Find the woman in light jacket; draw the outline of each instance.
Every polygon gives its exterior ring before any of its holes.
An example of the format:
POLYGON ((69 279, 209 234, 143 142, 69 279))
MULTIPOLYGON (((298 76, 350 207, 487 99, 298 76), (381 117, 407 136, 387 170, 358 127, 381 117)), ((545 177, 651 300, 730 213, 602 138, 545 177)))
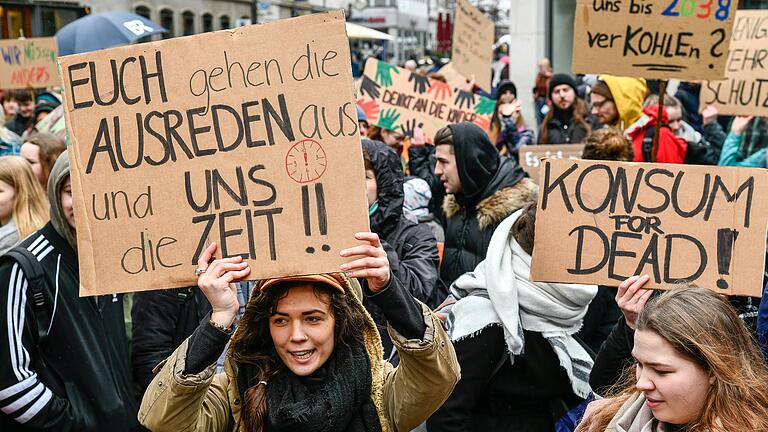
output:
POLYGON ((197 431, 410 431, 422 422, 444 402, 459 378, 459 369, 453 348, 437 317, 405 291, 391 274, 386 254, 376 234, 360 232, 355 238, 365 243, 340 252, 345 257, 359 258, 340 267, 344 273, 323 274, 264 280, 257 282, 229 349, 223 373, 214 375, 216 359, 229 338, 237 306, 237 300, 231 282, 246 278, 250 270, 240 257, 220 259, 207 264, 217 247, 214 243, 201 255, 198 284, 212 305, 211 320, 203 323, 164 363, 145 394, 138 419, 152 431, 192 430, 197 431), (361 292, 383 309, 390 326, 390 335, 400 355, 400 364, 396 369, 382 359, 381 342, 373 321, 362 306, 361 292), (362 287, 354 278, 362 278, 362 287))

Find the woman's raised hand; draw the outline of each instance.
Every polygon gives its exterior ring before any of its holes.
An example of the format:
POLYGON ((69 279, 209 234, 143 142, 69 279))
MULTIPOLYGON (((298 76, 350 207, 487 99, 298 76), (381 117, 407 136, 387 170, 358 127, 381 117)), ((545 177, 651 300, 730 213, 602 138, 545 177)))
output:
POLYGON ((209 263, 217 249, 216 243, 212 243, 201 254, 198 261, 198 285, 201 290, 211 305, 212 309, 211 321, 224 327, 229 327, 234 321, 239 308, 239 303, 237 297, 237 289, 234 283, 244 279, 250 272, 250 266, 239 256, 227 258, 217 259, 209 263))
POLYGON ((616 296, 617 303, 625 318, 627 325, 634 330, 636 330, 636 323, 639 315, 646 303, 653 293, 653 290, 643 288, 644 284, 650 279, 647 274, 642 276, 633 276, 627 279, 619 285, 616 296))
POLYGON ((341 270, 347 273, 350 278, 365 278, 368 283, 368 288, 375 293, 386 287, 389 283, 390 279, 390 269, 387 255, 377 234, 369 232, 355 233, 355 239, 368 243, 343 250, 339 253, 343 257, 361 257, 353 261, 340 266, 341 270))

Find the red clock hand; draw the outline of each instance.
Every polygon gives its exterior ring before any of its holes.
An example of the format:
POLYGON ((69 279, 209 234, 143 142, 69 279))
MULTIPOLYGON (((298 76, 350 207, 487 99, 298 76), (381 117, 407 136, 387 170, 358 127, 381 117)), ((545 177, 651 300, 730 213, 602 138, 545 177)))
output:
POLYGON ((303 154, 305 163, 305 166, 308 166, 308 156, 306 150, 303 154))

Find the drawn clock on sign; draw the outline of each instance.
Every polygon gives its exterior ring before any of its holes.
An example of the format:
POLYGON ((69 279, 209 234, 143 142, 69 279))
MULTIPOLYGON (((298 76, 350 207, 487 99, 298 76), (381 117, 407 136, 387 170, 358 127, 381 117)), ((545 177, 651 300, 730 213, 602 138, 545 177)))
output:
POLYGON ((286 154, 285 163, 286 173, 296 182, 302 184, 312 182, 318 180, 325 172, 327 165, 327 156, 322 146, 316 141, 309 139, 305 139, 292 146, 286 154))

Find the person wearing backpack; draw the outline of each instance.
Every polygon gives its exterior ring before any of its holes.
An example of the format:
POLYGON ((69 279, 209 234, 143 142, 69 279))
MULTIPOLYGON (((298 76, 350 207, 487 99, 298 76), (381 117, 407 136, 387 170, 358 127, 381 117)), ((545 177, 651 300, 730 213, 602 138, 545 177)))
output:
POLYGON ((79 277, 74 215, 68 153, 64 151, 53 167, 48 184, 48 195, 51 205, 50 222, 29 236, 0 259, 0 309, 4 315, 0 321, 0 355, 4 359, 0 364, 0 430, 7 432, 15 431, 48 430, 60 432, 77 431, 103 431, 118 432, 142 430, 137 420, 138 402, 134 393, 129 364, 128 341, 125 328, 122 296, 113 294, 93 297, 79 297, 79 277))

